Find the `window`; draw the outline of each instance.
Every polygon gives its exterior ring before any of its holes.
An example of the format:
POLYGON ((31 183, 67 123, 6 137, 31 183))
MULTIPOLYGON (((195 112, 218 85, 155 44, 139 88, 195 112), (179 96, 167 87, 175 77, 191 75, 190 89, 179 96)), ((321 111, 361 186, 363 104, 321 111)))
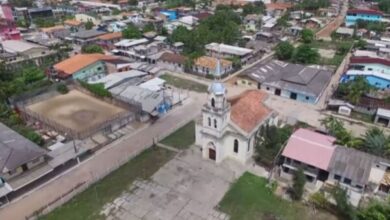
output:
POLYGON ((237 139, 235 139, 234 142, 234 152, 237 153, 238 153, 239 143, 237 139))
POLYGON ((208 121, 208 126, 211 127, 211 118, 209 116, 208 121))
POLYGON ((334 179, 340 181, 341 180, 341 176, 336 174, 334 175, 334 179))
POLYGON ((98 67, 97 70, 100 71, 101 71, 102 67, 98 67))
POLYGON ((217 128, 217 121, 218 120, 214 119, 214 128, 217 128))
POLYGON ((372 68, 368 68, 368 71, 372 71, 373 69, 372 68))
POLYGON ((307 96, 304 98, 307 100, 309 100, 309 97, 307 96))
POLYGON ((247 152, 251 151, 250 150, 250 147, 251 139, 249 139, 248 143, 247 152))
POLYGON ((343 182, 348 185, 350 185, 352 181, 350 180, 352 179, 346 178, 345 177, 343 182))
POLYGON ((266 87, 266 90, 270 90, 270 88, 268 87, 266 87))
POLYGON ((213 97, 211 100, 211 105, 214 109, 215 105, 215 99, 213 97))

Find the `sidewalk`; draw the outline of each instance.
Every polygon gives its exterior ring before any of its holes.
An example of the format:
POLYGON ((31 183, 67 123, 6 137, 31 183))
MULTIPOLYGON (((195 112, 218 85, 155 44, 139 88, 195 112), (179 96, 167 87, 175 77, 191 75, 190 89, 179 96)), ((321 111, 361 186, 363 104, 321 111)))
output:
POLYGON ((84 182, 88 184, 94 181, 98 176, 102 175, 112 168, 117 166, 122 161, 128 161, 128 160, 153 144, 153 137, 163 136, 181 123, 190 121, 198 115, 201 107, 200 100, 194 100, 174 110, 160 120, 157 121, 149 127, 122 138, 112 143, 96 153, 94 157, 83 162, 79 165, 66 172, 62 175, 31 192, 23 198, 8 205, 0 210, 0 219, 25 220, 25 217, 30 215, 50 202, 55 200, 62 195, 79 184, 84 182))

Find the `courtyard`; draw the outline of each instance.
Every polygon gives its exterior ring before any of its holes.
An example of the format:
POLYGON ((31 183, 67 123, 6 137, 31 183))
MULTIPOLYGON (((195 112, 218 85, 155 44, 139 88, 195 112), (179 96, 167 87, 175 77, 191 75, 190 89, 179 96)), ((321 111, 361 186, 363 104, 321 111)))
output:
POLYGON ((108 103, 76 90, 72 90, 66 94, 56 96, 27 106, 27 109, 35 115, 39 115, 39 117, 45 118, 70 130, 76 132, 82 132, 99 125, 105 122, 129 113, 125 109, 108 103))
POLYGON ((228 190, 232 182, 241 175, 244 170, 237 164, 237 169, 231 169, 223 164, 216 166, 213 161, 205 160, 201 159, 201 153, 199 148, 192 146, 191 148, 181 152, 163 166, 149 179, 140 179, 134 182, 130 188, 112 202, 106 204, 100 212, 107 219, 118 219, 127 220, 131 219, 164 220, 191 220, 195 219, 202 220, 210 219, 215 220, 224 220, 229 219, 228 215, 215 209, 215 208, 228 190))

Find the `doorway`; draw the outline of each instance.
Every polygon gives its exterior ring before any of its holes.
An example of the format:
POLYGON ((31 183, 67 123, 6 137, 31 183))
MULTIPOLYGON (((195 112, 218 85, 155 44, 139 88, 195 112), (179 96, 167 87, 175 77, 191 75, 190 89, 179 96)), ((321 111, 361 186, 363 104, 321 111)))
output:
POLYGON ((282 95, 281 94, 281 90, 279 89, 275 89, 275 90, 274 94, 278 96, 282 95))
POLYGON ((209 159, 214 160, 216 160, 216 151, 213 149, 209 148, 209 159))

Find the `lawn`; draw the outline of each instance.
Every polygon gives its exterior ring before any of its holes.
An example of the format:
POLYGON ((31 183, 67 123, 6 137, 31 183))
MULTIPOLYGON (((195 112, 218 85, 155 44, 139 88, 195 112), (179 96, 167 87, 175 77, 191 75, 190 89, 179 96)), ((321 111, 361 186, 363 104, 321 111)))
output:
POLYGON ((328 213, 318 212, 313 216, 308 208, 299 203, 291 202, 282 199, 274 195, 270 188, 266 188, 267 181, 265 178, 259 177, 249 173, 244 173, 231 187, 222 200, 219 205, 220 210, 230 215, 232 220, 261 220, 259 219, 268 220, 280 219, 289 220, 309 220, 313 219, 322 220, 333 220, 338 219, 328 213))
POLYGON ((182 127, 161 141, 161 143, 170 146, 174 147, 178 149, 186 149, 192 145, 195 141, 195 123, 196 122, 192 121, 182 127))
POLYGON ((174 157, 175 153, 161 148, 151 148, 146 150, 139 155, 122 166, 118 169, 111 173, 103 179, 76 196, 67 203, 47 215, 40 218, 42 220, 73 220, 100 219, 102 218, 99 213, 104 205, 118 197, 124 191, 128 190, 133 181, 139 178, 146 179, 150 177, 162 166, 167 162, 174 157))
POLYGON ((195 91, 198 92, 203 93, 207 92, 208 87, 206 85, 198 83, 197 82, 185 79, 166 74, 162 75, 161 74, 160 78, 166 80, 166 83, 173 86, 177 88, 195 91))

